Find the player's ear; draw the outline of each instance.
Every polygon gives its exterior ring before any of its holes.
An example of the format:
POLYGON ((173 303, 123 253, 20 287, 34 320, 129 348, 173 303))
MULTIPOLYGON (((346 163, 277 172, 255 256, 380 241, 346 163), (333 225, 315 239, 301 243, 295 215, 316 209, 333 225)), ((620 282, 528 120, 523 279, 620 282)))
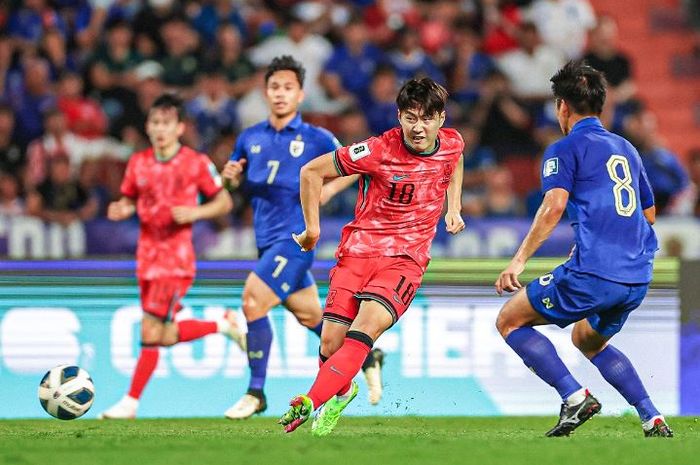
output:
POLYGON ((439 116, 439 127, 442 127, 445 122, 446 118, 446 112, 444 111, 442 111, 439 116))
POLYGON ((299 92, 298 99, 298 104, 300 104, 304 101, 305 97, 305 94, 303 89, 302 88, 299 92))
POLYGON ((397 110, 397 121, 398 119, 400 123, 401 117, 401 111, 399 110, 397 110))
POLYGON ((177 127, 177 134, 178 138, 182 136, 185 132, 186 128, 186 125, 184 121, 179 121, 177 127))

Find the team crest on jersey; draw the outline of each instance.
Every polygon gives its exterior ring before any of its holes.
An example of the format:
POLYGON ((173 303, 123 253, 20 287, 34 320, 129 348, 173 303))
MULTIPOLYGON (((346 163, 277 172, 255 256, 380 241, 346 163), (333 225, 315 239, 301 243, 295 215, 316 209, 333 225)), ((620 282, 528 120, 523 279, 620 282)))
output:
POLYGON ((367 156, 371 154, 371 152, 367 143, 361 143, 353 145, 349 148, 349 154, 352 161, 356 161, 367 156))
POLYGON ((558 157, 548 158, 544 163, 543 172, 543 177, 547 177, 558 173, 558 157))
POLYGON ((252 145, 250 148, 250 153, 253 154, 259 154, 261 151, 261 146, 256 144, 257 145, 252 145))
POLYGON ((300 136, 298 136, 297 140, 295 140, 291 141, 289 147, 289 151, 292 156, 296 158, 302 155, 302 154, 304 150, 305 143, 301 140, 300 141, 300 136))
POLYGON ((451 181, 451 177, 453 172, 453 167, 451 163, 446 161, 443 165, 443 169, 442 176, 440 180, 441 183, 444 184, 448 183, 451 181))

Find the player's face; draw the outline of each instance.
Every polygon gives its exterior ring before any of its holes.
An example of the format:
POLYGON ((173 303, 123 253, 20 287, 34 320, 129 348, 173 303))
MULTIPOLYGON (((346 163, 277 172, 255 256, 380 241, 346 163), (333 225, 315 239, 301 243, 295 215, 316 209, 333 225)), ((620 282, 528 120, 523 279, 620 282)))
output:
POLYGON ((296 113, 296 112, 304 97, 304 93, 294 72, 290 70, 280 70, 271 75, 266 84, 266 97, 271 111, 274 116, 281 118, 296 113))
POLYGON ((399 110, 399 120, 402 130, 404 139, 414 151, 423 152, 432 150, 435 146, 438 132, 444 123, 445 119, 445 111, 431 115, 427 115, 420 109, 409 109, 402 112, 399 110))
POLYGON ((177 110, 173 108, 167 108, 163 109, 157 108, 149 112, 146 124, 146 131, 151 143, 155 150, 162 151, 177 145, 179 139, 184 132, 185 126, 183 122, 179 120, 177 110))

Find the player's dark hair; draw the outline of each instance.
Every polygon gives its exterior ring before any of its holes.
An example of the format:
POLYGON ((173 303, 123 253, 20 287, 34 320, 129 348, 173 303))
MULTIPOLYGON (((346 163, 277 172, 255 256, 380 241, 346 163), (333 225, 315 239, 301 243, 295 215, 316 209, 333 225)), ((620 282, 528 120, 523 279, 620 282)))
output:
POLYGON ((552 91, 555 98, 565 100, 575 113, 582 115, 599 115, 602 111, 606 96, 606 88, 607 84, 604 75, 599 71, 579 60, 574 60, 569 62, 550 79, 552 83, 552 91))
POLYGON ((288 70, 294 72, 301 87, 303 87, 306 72, 304 66, 289 55, 284 55, 279 57, 275 57, 269 65, 265 74, 265 81, 266 85, 271 76, 277 71, 288 70))
POLYGON ((178 121, 183 121, 185 117, 184 105, 182 99, 176 95, 172 93, 165 93, 158 97, 153 103, 150 110, 162 110, 175 109, 178 117, 178 121))
POLYGON ((445 110, 448 94, 445 88, 430 78, 425 77, 420 79, 412 79, 403 84, 399 92, 396 101, 398 108, 401 112, 411 109, 415 109, 419 108, 423 110, 423 114, 431 116, 441 113, 445 110))

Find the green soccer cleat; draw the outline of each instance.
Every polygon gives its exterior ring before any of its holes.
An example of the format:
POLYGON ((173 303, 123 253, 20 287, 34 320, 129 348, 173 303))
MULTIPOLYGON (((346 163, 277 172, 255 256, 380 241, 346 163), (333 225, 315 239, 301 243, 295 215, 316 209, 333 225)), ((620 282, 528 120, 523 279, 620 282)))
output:
POLYGON ((335 396, 325 403, 316 416, 312 424, 311 430, 313 435, 318 437, 325 436, 331 433, 337 424, 342 412, 357 395, 359 390, 357 383, 353 381, 350 389, 349 396, 342 400, 335 396))
POLYGON ((307 396, 302 394, 293 398, 289 403, 290 408, 278 421, 279 424, 283 425, 286 433, 292 432, 308 420, 311 414, 315 410, 311 399, 307 396))

